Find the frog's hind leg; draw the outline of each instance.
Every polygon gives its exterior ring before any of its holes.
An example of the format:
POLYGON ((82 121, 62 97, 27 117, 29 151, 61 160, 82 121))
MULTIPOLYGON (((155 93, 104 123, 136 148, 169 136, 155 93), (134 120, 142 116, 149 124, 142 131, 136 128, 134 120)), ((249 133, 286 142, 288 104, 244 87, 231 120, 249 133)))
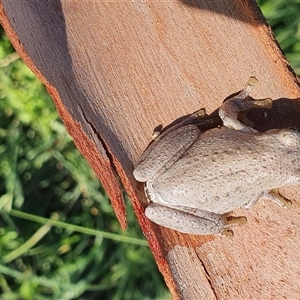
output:
POLYGON ((180 206, 181 207, 170 207, 155 203, 150 203, 145 211, 145 215, 153 222, 160 225, 183 233, 204 235, 217 234, 223 234, 227 236, 233 236, 232 231, 228 229, 230 227, 234 225, 246 224, 246 217, 231 217, 226 214, 223 215, 205 211, 204 210, 180 206))
POLYGON ((148 147, 144 152, 140 158, 133 172, 135 179, 141 182, 145 182, 150 180, 157 176, 162 172, 167 169, 189 148, 200 135, 201 133, 197 126, 190 124, 174 129, 170 128, 166 131, 157 137, 148 147))
POLYGON ((219 110, 219 115, 223 122, 223 125, 229 128, 246 132, 256 132, 256 130, 252 128, 253 124, 249 121, 246 115, 248 111, 254 108, 266 108, 268 109, 272 107, 272 99, 268 98, 264 99, 254 99, 249 96, 249 94, 253 87, 257 83, 257 79, 251 76, 244 88, 235 96, 225 101, 222 105, 219 110))

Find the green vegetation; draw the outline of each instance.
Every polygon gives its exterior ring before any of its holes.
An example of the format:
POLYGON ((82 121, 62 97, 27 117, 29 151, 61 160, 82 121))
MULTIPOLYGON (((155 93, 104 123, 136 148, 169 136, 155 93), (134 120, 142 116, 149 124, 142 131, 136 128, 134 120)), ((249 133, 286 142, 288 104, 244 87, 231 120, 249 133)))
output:
MULTIPOLYGON (((127 208, 129 224, 128 230, 124 232, 120 229, 107 197, 94 173, 75 147, 58 116, 51 100, 42 85, 18 57, 4 33, 0 30, 0 294, 0 300, 47 299, 169 299, 170 297, 133 214, 131 206, 127 208)), ((261 1, 259 2, 266 17, 274 29, 282 48, 298 74, 300 74, 300 1, 261 1)))
POLYGON ((300 76, 300 9, 300 0, 279 0, 275 1, 267 0, 257 0, 264 15, 272 29, 282 49, 297 75, 300 76))
POLYGON ((58 116, 51 99, 40 82, 15 53, 7 38, 2 30, 0 44, 0 207, 0 300, 23 299, 166 299, 169 295, 149 249, 136 221, 131 207, 127 207, 129 227, 124 233, 120 228, 111 207, 110 202, 94 173, 74 145, 58 116))

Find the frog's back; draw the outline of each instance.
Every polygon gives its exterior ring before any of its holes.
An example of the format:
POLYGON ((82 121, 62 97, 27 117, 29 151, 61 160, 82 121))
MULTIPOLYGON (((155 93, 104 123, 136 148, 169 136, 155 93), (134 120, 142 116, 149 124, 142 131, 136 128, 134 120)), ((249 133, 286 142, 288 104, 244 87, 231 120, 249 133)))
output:
POLYGON ((207 131, 186 151, 184 155, 170 167, 167 171, 163 173, 152 183, 153 189, 161 202, 176 205, 189 206, 219 213, 224 213, 253 201, 258 200, 263 193, 286 184, 299 182, 300 157, 299 146, 299 135, 292 130, 272 131, 254 134, 245 133, 223 127, 207 131), (290 135, 290 140, 286 140, 290 135))

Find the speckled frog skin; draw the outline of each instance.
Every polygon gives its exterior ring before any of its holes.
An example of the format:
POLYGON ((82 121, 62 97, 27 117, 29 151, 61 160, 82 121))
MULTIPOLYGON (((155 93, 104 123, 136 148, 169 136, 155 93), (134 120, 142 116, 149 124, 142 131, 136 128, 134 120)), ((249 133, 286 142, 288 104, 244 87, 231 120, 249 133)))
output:
POLYGON ((278 188, 292 184, 300 184, 300 133, 292 129, 272 130, 261 133, 246 125, 247 121, 245 115, 248 110, 257 107, 270 108, 272 104, 272 99, 253 100, 248 94, 257 81, 255 77, 251 77, 242 91, 237 95, 225 101, 218 111, 224 126, 206 131, 201 133, 198 127, 190 122, 195 119, 195 114, 202 114, 201 110, 159 135, 143 154, 134 171, 134 177, 141 182, 146 182, 145 189, 149 202, 145 212, 147 217, 154 222, 165 227, 189 234, 229 234, 233 232, 229 229, 232 225, 246 223, 246 217, 229 217, 228 213, 237 208, 242 207, 248 208, 261 198, 273 200, 284 205, 289 203, 278 193, 278 188), (243 119, 243 123, 237 119, 243 119))

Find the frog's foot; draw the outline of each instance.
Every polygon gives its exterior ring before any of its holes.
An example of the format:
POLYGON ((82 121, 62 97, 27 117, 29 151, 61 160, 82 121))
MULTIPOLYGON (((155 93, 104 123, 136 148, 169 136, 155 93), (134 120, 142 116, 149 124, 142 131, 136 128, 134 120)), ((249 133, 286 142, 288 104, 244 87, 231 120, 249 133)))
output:
POLYGON ((272 107, 272 99, 268 98, 264 99, 254 99, 248 95, 256 83, 257 83, 257 79, 251 76, 244 88, 235 96, 225 101, 222 105, 219 110, 219 115, 223 122, 223 125, 229 128, 246 132, 258 132, 252 128, 253 124, 249 121, 246 115, 248 111, 254 108, 266 108, 268 109, 272 107))
MULTIPOLYGON (((166 129, 167 132, 176 130, 176 129, 184 126, 190 124, 194 124, 194 122, 197 126, 198 124, 203 125, 210 124, 214 123, 212 118, 207 118, 208 116, 206 112, 205 108, 201 108, 174 125, 167 130, 166 129)), ((162 132, 162 128, 163 127, 159 126, 154 129, 154 130, 151 136, 152 141, 156 140, 161 134, 162 132)))
POLYGON ((245 225, 247 222, 247 218, 243 216, 235 217, 230 215, 230 213, 226 213, 223 215, 224 221, 224 225, 225 223, 224 230, 220 233, 223 235, 227 237, 232 237, 233 235, 233 231, 228 228, 234 226, 238 226, 245 225))
POLYGON ((281 206, 286 209, 289 209, 291 207, 292 203, 289 199, 287 199, 279 193, 279 189, 272 189, 268 194, 266 198, 270 200, 274 201, 281 206))
POLYGON ((194 124, 198 126, 205 125, 211 125, 215 123, 215 118, 207 115, 205 108, 201 108, 190 115, 178 124, 178 126, 183 126, 189 124, 194 124))

